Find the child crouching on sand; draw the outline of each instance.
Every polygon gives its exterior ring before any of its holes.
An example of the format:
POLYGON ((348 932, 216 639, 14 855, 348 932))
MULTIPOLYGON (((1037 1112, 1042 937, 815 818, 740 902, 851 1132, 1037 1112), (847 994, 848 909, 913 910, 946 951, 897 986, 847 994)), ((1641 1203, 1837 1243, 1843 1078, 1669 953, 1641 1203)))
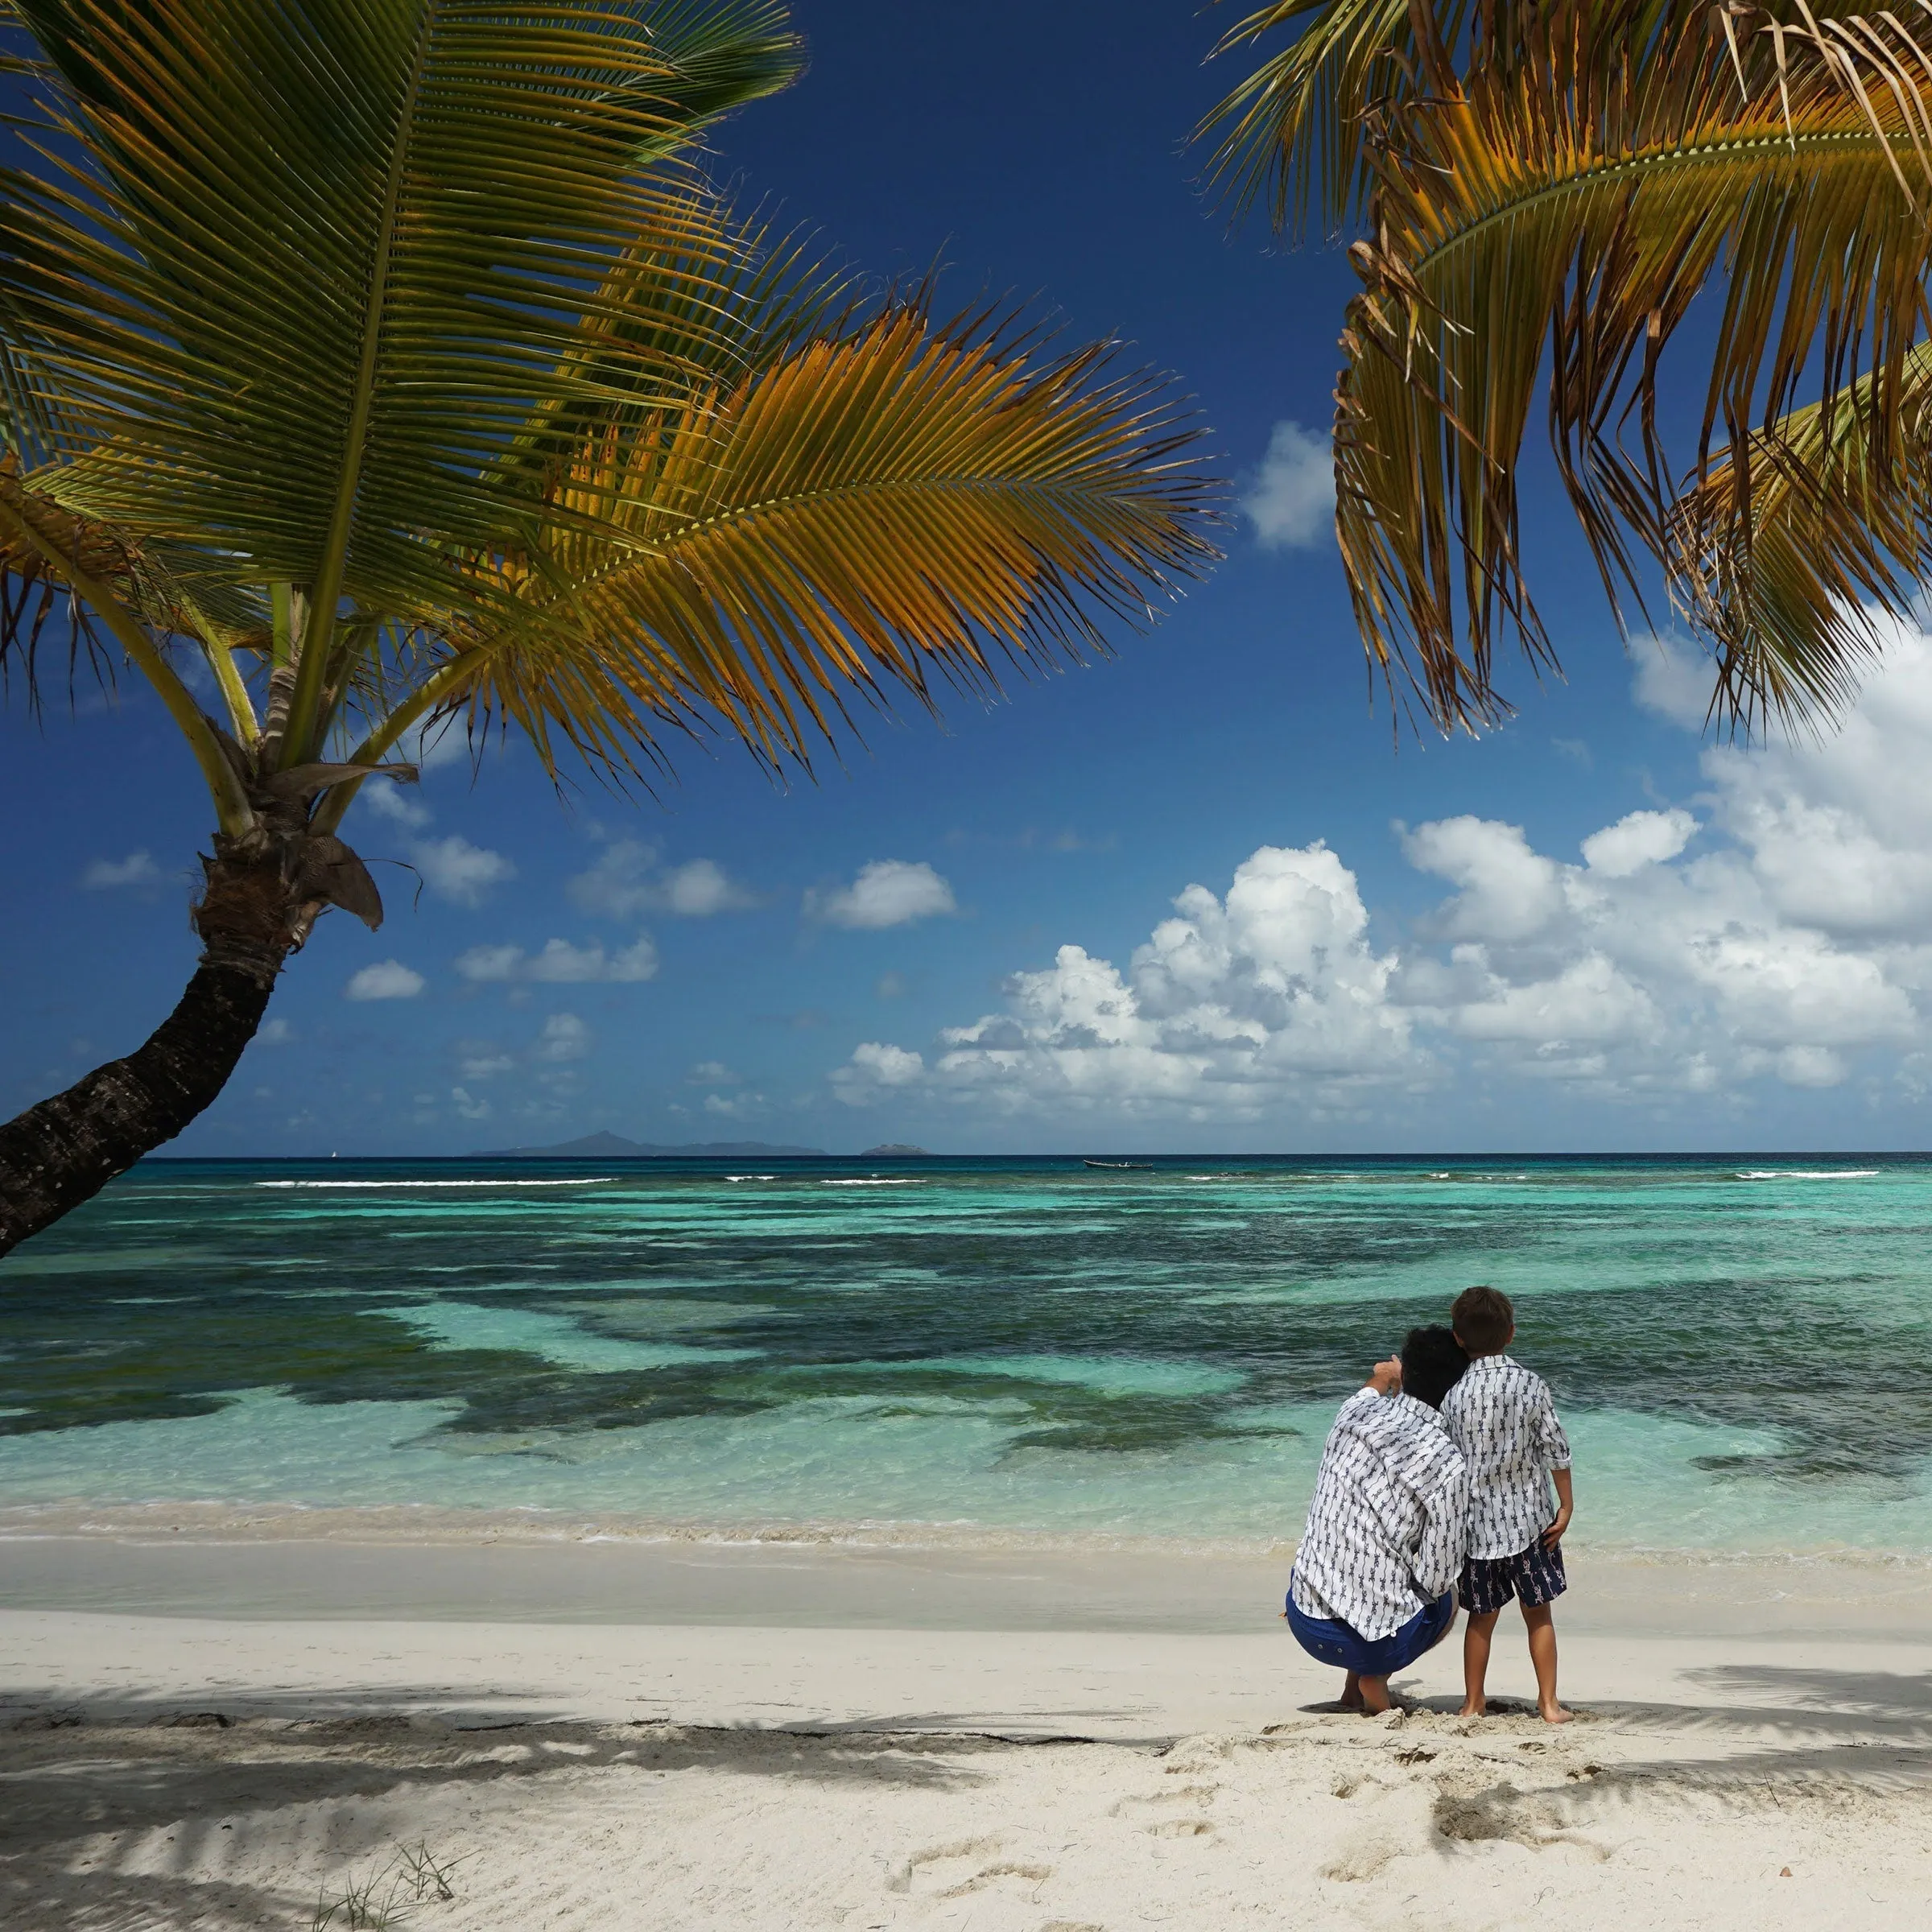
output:
POLYGON ((1468 1371, 1465 1354, 1450 1331, 1435 1327, 1410 1331, 1398 1356, 1378 1363, 1366 1385, 1342 1405, 1323 1450, 1307 1521, 1298 1547, 1285 1612, 1294 1636, 1308 1654, 1345 1671, 1343 1707, 1378 1715, 1392 1707, 1387 1679, 1446 1637, 1456 1614, 1453 1589, 1467 1547, 1468 1485, 1466 1469, 1439 1413, 1449 1386, 1468 1371))
POLYGON ((1554 1724, 1571 1719, 1557 1697, 1558 1657, 1550 1604, 1567 1587, 1560 1542, 1574 1514, 1570 1447, 1545 1382, 1505 1354, 1515 1333, 1513 1304, 1506 1295, 1491 1287, 1476 1286, 1459 1294, 1452 1309, 1452 1327, 1472 1364, 1442 1399, 1442 1422, 1468 1466, 1471 1491, 1470 1545, 1458 1595, 1469 1616, 1464 1634, 1465 1717, 1485 1714, 1485 1679, 1494 1628, 1504 1606, 1514 1596, 1521 1605, 1542 1718, 1554 1724))

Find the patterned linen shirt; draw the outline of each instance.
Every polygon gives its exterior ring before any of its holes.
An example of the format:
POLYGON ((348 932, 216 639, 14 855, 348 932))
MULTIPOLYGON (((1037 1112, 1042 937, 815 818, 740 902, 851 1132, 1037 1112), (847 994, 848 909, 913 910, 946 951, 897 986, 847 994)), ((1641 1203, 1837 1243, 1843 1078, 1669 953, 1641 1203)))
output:
POLYGON ((1554 1521, 1557 1511, 1548 1472, 1571 1467, 1571 1449, 1554 1410, 1550 1390, 1542 1378, 1505 1355, 1476 1359, 1447 1395, 1441 1407, 1443 1422, 1468 1463, 1472 1484, 1470 1556, 1481 1561, 1513 1556, 1528 1549, 1554 1521))
POLYGON ((1291 1587, 1295 1605, 1308 1616, 1342 1621, 1371 1642, 1392 1635, 1451 1586, 1461 1571, 1468 1537, 1468 1482, 1466 1465, 1434 1410, 1412 1397, 1364 1389, 1342 1405, 1325 1445, 1306 1528, 1295 1559, 1291 1587))

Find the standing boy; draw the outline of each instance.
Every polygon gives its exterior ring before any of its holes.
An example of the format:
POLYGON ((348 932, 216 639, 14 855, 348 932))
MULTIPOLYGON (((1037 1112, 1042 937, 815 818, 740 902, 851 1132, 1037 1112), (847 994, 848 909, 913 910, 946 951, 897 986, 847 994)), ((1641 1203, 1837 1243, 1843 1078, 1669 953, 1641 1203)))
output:
POLYGON ((1571 1719, 1557 1695, 1558 1656, 1550 1604, 1567 1588, 1560 1542, 1574 1513, 1570 1447, 1545 1382, 1505 1353, 1515 1334, 1513 1303, 1492 1287, 1476 1286, 1459 1294, 1451 1312, 1455 1335, 1471 1359, 1471 1366, 1441 1402, 1442 1420, 1468 1466, 1471 1489, 1470 1543, 1459 1591, 1462 1606, 1469 1614, 1464 1637, 1465 1699, 1460 1715, 1474 1718, 1486 1712, 1484 1684, 1494 1627, 1504 1607, 1513 1596, 1521 1604, 1543 1719, 1554 1724, 1571 1719))

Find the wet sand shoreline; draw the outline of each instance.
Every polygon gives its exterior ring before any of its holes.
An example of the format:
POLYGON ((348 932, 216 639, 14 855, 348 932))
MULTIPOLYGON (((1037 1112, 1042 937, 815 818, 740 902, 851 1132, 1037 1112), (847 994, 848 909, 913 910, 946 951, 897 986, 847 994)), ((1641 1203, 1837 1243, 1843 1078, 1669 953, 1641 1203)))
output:
MULTIPOLYGON (((1045 1541, 998 1547, 578 1535, 423 1542, 357 1534, 298 1536, 279 1518, 272 1534, 239 1538, 177 1514, 178 1529, 0 1536, 0 1608, 183 1617, 530 1622, 759 1627, 1273 1634, 1292 1551, 1235 1554, 1209 1550, 1074 1547, 1045 1541)), ((1585 1547, 1570 1551, 1572 1587, 1559 1611, 1559 1628, 1583 1635, 1918 1641, 1932 1637, 1932 1565, 1824 1556, 1779 1561, 1596 1553, 1585 1547)))

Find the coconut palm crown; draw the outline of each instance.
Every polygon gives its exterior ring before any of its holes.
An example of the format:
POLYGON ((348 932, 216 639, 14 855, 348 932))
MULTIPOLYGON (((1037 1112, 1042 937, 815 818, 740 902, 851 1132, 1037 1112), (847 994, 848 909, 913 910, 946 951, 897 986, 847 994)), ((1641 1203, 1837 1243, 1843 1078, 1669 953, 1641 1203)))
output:
POLYGON ((1542 398, 1554 460, 1615 607, 1660 568, 1674 604, 1714 650, 1713 716, 1732 727, 1823 720, 1847 702, 1884 635, 1880 614, 1905 615, 1932 559, 1932 353, 1925 342, 1932 221, 1932 19, 1797 0, 1769 6, 1627 0, 1273 0, 1230 28, 1220 52, 1267 54, 1203 130, 1237 211, 1260 203, 1282 230, 1360 229, 1349 251, 1364 286, 1347 313, 1335 422, 1337 537, 1370 662, 1444 729, 1484 724, 1507 709, 1495 688, 1499 642, 1554 662, 1520 545, 1518 486, 1532 410, 1542 398), (1672 439, 1658 394, 1674 363, 1703 392, 1690 432, 1672 439))
POLYGON ((210 797, 215 825, 195 919, 204 952, 182 1004, 146 1045, 0 1129, 0 1252, 64 1212, 208 1104, 255 1030, 285 960, 331 905, 379 923, 377 888, 340 828, 360 786, 413 779, 400 752, 442 721, 518 730, 553 772, 572 759, 617 782, 650 774, 684 737, 736 738, 770 769, 803 766, 863 708, 1083 655, 1212 557, 1191 427, 1162 380, 1117 372, 1104 347, 1066 352, 987 312, 940 319, 927 287, 869 296, 734 214, 701 171, 696 147, 709 122, 789 82, 800 56, 777 0, 0 0, 12 85, 27 100, 0 181, 0 653, 15 673, 45 666, 54 635, 145 678, 177 727, 210 797))

